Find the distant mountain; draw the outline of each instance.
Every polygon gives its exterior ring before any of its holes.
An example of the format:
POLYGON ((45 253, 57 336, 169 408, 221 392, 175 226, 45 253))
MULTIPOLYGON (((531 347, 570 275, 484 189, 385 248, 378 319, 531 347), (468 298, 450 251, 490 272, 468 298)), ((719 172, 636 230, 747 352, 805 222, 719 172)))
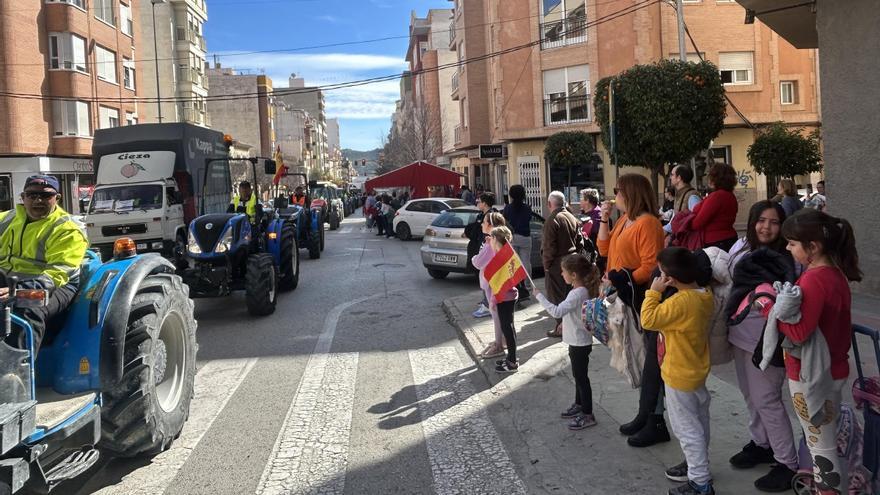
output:
POLYGON ((372 150, 366 151, 361 151, 349 149, 342 149, 343 156, 351 161, 356 160, 361 161, 359 160, 365 159, 369 162, 377 162, 381 148, 377 148, 372 150))

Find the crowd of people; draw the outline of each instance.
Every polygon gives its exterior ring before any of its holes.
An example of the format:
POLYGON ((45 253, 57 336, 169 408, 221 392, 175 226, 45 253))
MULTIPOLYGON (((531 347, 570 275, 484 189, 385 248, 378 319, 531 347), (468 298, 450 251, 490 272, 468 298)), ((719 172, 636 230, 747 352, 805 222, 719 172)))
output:
POLYGON ((390 195, 386 193, 378 194, 374 191, 364 192, 362 201, 363 207, 363 213, 366 220, 366 227, 370 233, 374 227, 377 229, 377 236, 383 236, 390 238, 396 236, 393 226, 393 219, 395 214, 409 199, 409 193, 405 192, 399 196, 395 190, 390 195))
MULTIPOLYGON (((636 417, 618 428, 633 448, 671 441, 669 427, 678 439, 685 461, 666 469, 668 479, 684 483, 669 490, 670 495, 715 493, 708 455, 711 396, 705 385, 712 366, 733 361, 741 394, 749 413, 749 442, 728 460, 734 468, 770 467, 753 485, 763 492, 788 492, 799 465, 797 445, 782 394, 786 381, 814 468, 815 493, 848 493, 847 463, 836 454, 841 393, 849 373, 848 355, 852 341, 850 282, 861 280, 853 231, 847 220, 827 214, 823 183, 804 205, 795 197, 793 181, 779 181, 779 197, 753 204, 743 237, 734 228, 739 206, 735 195, 736 173, 728 164, 714 164, 707 173, 710 192, 703 198, 691 184, 694 172, 684 165, 674 168, 662 210, 648 178, 637 174, 620 175, 611 199, 600 201, 598 190, 583 190, 579 218, 571 212, 561 191, 549 194, 541 249, 545 275, 546 295, 529 282, 496 296, 481 275, 484 300, 473 316, 491 315, 495 326, 495 340, 480 354, 483 359, 502 357, 494 363, 498 374, 518 371, 515 313, 518 298, 531 293, 557 324, 548 334, 567 343, 575 384, 574 402, 560 414, 574 430, 596 425, 588 367, 596 324, 584 309, 613 296, 630 310, 644 349, 636 417), (583 250, 585 239, 592 240, 599 254, 596 260, 583 250)), ((523 215, 529 210, 520 185, 510 187, 511 204, 498 213, 490 192, 476 198, 480 208, 479 229, 471 234, 473 266, 482 272, 504 244, 512 244, 525 262, 532 246, 523 215)))

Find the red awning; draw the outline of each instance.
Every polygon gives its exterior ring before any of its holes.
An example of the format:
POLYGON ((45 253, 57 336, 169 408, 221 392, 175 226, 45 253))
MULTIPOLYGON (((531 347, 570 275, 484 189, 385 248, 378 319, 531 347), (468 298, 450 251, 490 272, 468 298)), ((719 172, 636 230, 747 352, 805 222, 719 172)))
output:
POLYGON ((383 188, 409 188, 412 200, 432 196, 442 196, 457 195, 461 184, 461 174, 423 161, 419 161, 371 179, 365 183, 365 190, 370 191, 383 188), (433 194, 429 193, 429 188, 433 189, 433 194))

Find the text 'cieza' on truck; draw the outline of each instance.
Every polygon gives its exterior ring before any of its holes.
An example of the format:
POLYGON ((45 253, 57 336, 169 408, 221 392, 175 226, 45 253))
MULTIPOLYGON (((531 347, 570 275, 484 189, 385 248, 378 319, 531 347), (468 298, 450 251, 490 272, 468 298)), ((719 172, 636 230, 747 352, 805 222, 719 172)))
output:
POLYGON ((157 252, 174 261, 178 268, 186 265, 185 252, 187 240, 187 227, 193 218, 201 214, 225 212, 231 197, 231 179, 228 158, 230 140, 225 141, 222 132, 184 123, 138 124, 136 125, 97 130, 94 137, 93 158, 96 174, 96 185, 84 220, 92 247, 98 249, 105 260, 112 255, 113 243, 120 235, 135 239, 138 252, 157 252))

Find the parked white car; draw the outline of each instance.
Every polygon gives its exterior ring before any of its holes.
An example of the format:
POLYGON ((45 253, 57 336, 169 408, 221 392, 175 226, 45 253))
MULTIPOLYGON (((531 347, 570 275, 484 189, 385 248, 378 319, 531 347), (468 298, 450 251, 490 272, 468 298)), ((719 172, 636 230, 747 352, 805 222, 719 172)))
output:
POLYGON ((469 206, 466 202, 455 198, 427 198, 411 200, 396 212, 393 221, 393 228, 397 237, 402 240, 424 237, 425 231, 439 214, 452 208, 469 206))

